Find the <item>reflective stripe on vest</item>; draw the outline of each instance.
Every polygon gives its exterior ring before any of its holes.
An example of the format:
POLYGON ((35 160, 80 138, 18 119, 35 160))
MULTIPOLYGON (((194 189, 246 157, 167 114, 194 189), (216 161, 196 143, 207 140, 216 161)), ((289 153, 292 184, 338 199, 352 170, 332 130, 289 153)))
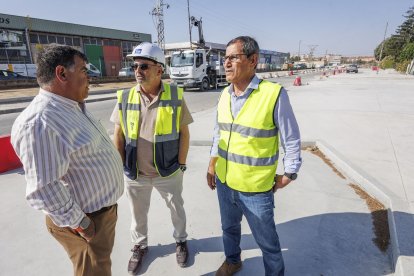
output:
MULTIPOLYGON (((159 105, 157 109, 157 114, 154 131, 154 164, 158 173, 163 177, 168 176, 175 172, 179 169, 178 158, 179 132, 180 126, 179 121, 181 109, 183 90, 164 83, 164 90, 159 97, 159 105)), ((124 170, 127 177, 131 179, 136 179, 138 170, 137 165, 137 140, 139 136, 139 122, 141 106, 140 103, 140 95, 136 90, 136 86, 128 90, 121 90, 117 91, 120 120, 120 124, 125 137, 125 159, 124 170)))
POLYGON ((281 86, 267 81, 262 81, 257 89, 251 93, 236 117, 234 119, 231 112, 231 96, 227 86, 223 91, 220 97, 218 105, 218 124, 220 132, 220 136, 218 154, 218 159, 216 165, 216 173, 221 182, 226 184, 233 189, 244 192, 261 192, 268 191, 272 188, 278 160, 278 130, 274 123, 274 110, 281 90, 281 86))

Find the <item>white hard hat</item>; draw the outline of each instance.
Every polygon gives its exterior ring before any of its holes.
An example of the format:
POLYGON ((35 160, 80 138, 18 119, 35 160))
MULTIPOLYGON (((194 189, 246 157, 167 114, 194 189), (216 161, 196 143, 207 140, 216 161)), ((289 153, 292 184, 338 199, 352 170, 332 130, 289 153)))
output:
POLYGON ((149 59, 161 64, 165 67, 165 58, 163 50, 156 45, 148 42, 143 42, 134 48, 131 54, 129 54, 126 56, 133 59, 139 57, 149 59))

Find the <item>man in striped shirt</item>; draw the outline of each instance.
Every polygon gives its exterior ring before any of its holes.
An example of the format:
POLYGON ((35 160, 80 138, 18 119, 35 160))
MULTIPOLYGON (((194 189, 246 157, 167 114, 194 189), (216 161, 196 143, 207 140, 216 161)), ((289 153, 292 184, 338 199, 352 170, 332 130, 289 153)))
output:
POLYGON ((27 184, 26 195, 29 204, 34 208, 43 211, 46 215, 46 224, 50 233, 64 248, 72 261, 75 275, 111 275, 111 264, 110 255, 113 248, 117 215, 117 201, 123 193, 123 172, 122 161, 104 128, 85 108, 84 101, 88 94, 89 82, 86 65, 87 58, 84 54, 68 46, 54 44, 39 52, 37 59, 37 79, 41 88, 39 93, 30 104, 19 116, 14 123, 11 136, 12 144, 24 167, 27 184))

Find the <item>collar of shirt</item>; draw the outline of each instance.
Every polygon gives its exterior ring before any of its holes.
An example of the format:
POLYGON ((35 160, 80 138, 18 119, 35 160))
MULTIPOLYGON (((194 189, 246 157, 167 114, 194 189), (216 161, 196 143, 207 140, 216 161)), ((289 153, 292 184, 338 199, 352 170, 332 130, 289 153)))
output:
MULTIPOLYGON (((154 103, 158 101, 159 97, 159 96, 164 90, 164 84, 161 82, 160 90, 159 91, 157 95, 157 96, 154 97, 152 101, 148 102, 148 104, 152 105, 154 103)), ((137 83, 136 90, 137 92, 141 94, 141 97, 145 98, 143 99, 147 99, 149 100, 148 96, 144 93, 141 93, 140 85, 138 84, 137 83)))
MULTIPOLYGON (((79 103, 75 101, 61 96, 43 89, 41 88, 40 87, 39 95, 48 99, 56 101, 68 107, 76 108, 80 108, 82 111, 82 108, 79 103)), ((82 103, 83 105, 84 107, 84 103, 82 103)))
MULTIPOLYGON (((249 84, 246 88, 244 92, 239 96, 238 97, 243 97, 248 97, 253 90, 258 89, 259 85, 261 80, 255 75, 254 76, 249 84)), ((236 95, 235 95, 234 91, 233 84, 231 84, 228 91, 232 97, 237 97, 236 95)))

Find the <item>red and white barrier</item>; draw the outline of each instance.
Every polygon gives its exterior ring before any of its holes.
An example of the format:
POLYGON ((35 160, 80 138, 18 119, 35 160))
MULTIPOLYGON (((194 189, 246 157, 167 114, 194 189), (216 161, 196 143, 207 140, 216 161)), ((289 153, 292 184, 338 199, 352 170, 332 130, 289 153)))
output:
POLYGON ((16 169, 22 167, 22 165, 13 148, 10 141, 10 135, 2 135, 4 136, 0 136, 0 173, 6 172, 10 170, 16 169))
POLYGON ((301 77, 299 76, 297 76, 294 81, 294 84, 292 85, 297 86, 301 86, 302 85, 301 81, 301 77))

